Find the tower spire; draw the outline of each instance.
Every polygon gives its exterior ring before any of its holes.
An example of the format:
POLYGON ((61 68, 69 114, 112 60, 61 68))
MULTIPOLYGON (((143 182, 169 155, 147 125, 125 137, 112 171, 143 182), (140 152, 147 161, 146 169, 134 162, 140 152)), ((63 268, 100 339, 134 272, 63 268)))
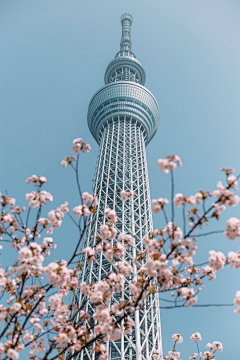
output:
POLYGON ((122 26, 122 35, 120 45, 120 51, 116 54, 115 58, 109 64, 106 70, 105 75, 105 85, 112 82, 123 81, 128 81, 138 83, 144 86, 146 79, 146 75, 144 70, 140 62, 136 58, 134 54, 131 50, 132 43, 131 42, 131 25, 133 21, 133 16, 125 12, 120 19, 122 26))
POLYGON ((133 21, 133 17, 130 14, 126 13, 122 15, 120 19, 122 26, 122 36, 120 44, 120 51, 126 50, 127 51, 131 51, 131 44, 132 46, 131 39, 131 25, 133 21))

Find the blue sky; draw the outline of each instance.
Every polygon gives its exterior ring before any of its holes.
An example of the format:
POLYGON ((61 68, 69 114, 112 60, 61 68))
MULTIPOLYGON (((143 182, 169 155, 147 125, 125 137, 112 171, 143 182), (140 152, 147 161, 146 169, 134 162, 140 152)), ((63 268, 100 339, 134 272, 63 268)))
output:
MULTIPOLYGON (((67 199, 73 207, 77 204, 75 184, 70 169, 61 169, 60 162, 63 157, 71 154, 71 140, 81 135, 92 147, 90 154, 82 156, 82 189, 90 191, 97 157, 98 147, 88 130, 86 118, 89 101, 95 92, 102 86, 105 69, 119 49, 121 34, 120 16, 125 12, 131 13, 134 19, 132 27, 132 49, 145 68, 147 76, 146 85, 159 102, 161 120, 158 132, 147 148, 147 155, 152 198, 169 196, 169 177, 159 172, 157 165, 157 158, 176 153, 182 158, 184 167, 175 172, 176 191, 191 195, 200 188, 214 190, 218 180, 225 180, 218 170, 222 166, 233 166, 240 173, 239 155, 240 151, 240 100, 240 49, 239 45, 240 27, 240 2, 236 0, 120 0, 56 0, 26 1, 0 0, 0 115, 1 123, 0 162, 0 183, 2 192, 6 191, 18 199, 18 204, 24 204, 24 194, 30 190, 24 180, 33 173, 45 175, 49 180, 46 187, 54 196, 54 208, 67 199)), ((171 349, 171 334, 178 331, 185 337, 180 349, 183 359, 196 350, 188 339, 194 331, 202 332, 203 346, 209 341, 220 340, 224 345, 224 351, 217 359, 236 358, 240 336, 240 317, 235 315, 232 308, 212 308, 204 309, 195 308, 180 310, 161 310, 164 352, 171 349)), ((239 270, 226 270, 218 273, 214 283, 208 284, 199 299, 199 303, 230 303, 240 286, 239 270)), ((206 259, 209 250, 214 249, 226 252, 239 249, 239 241, 232 243, 220 235, 210 238, 199 238, 199 261, 206 259)), ((75 234, 67 220, 61 230, 55 232, 55 239, 58 243, 58 249, 55 256, 66 258, 69 254, 69 242, 74 242, 75 234)), ((231 216, 240 216, 239 207, 223 215, 222 224, 215 222, 214 226, 218 229, 224 228, 224 221, 231 216)), ((159 228, 163 225, 161 216, 154 216, 154 226, 159 228)), ((11 260, 5 255, 2 264, 11 260)))

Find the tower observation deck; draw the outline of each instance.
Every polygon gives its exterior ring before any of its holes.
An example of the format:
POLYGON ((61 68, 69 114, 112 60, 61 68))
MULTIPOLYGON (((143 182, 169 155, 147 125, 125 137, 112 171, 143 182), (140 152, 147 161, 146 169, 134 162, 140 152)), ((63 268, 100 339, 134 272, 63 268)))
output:
MULTIPOLYGON (((159 125, 159 110, 157 100, 144 85, 146 80, 146 75, 142 65, 136 58, 131 49, 131 26, 133 19, 130 14, 123 14, 121 18, 122 30, 122 36, 120 44, 120 50, 107 67, 104 78, 105 84, 101 89, 97 91, 90 101, 87 120, 90 131, 100 147, 96 168, 93 186, 93 193, 97 193, 99 200, 99 205, 96 212, 92 217, 92 221, 84 240, 83 247, 94 246, 96 235, 99 231, 99 226, 105 222, 104 213, 105 208, 115 209, 117 217, 116 227, 119 233, 124 232, 133 236, 133 245, 127 249, 125 259, 133 266, 133 272, 126 280, 123 291, 114 295, 112 301, 117 303, 121 297, 125 301, 130 300, 129 280, 136 276, 136 268, 133 261, 135 254, 144 250, 142 239, 152 228, 152 218, 147 164, 145 148, 156 132, 159 125), (133 191, 135 196, 125 202, 121 201, 120 192, 127 189, 133 191)), ((161 340, 161 331, 158 295, 151 295, 142 307, 131 315, 134 323, 132 334, 123 334, 119 340, 107 342, 109 360, 152 360, 154 350, 162 349, 161 340)), ((89 265, 86 254, 82 257, 82 271, 79 281, 94 283, 105 278, 111 268, 111 264, 101 252, 95 263, 89 265)), ((77 356, 77 360, 98 360, 98 355, 86 349, 77 356)), ((84 295, 79 292, 75 298, 76 304, 80 307, 85 300, 84 295)), ((85 307, 88 312, 92 312, 91 303, 87 302, 85 307)))

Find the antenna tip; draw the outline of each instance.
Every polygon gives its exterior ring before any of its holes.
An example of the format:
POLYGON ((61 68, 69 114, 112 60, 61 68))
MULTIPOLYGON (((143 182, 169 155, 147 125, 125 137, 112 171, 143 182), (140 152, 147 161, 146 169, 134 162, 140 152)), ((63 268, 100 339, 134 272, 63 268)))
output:
POLYGON ((122 23, 122 25, 124 20, 128 20, 130 22, 130 26, 132 24, 133 20, 133 19, 132 15, 131 15, 127 13, 126 13, 122 15, 120 19, 121 23, 122 23))

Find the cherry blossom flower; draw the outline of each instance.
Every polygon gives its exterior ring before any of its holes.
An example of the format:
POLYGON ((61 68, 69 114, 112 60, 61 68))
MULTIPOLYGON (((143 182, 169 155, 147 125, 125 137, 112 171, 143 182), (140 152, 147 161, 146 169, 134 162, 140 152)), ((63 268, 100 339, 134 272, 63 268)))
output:
POLYGON ((194 333, 193 333, 190 338, 190 340, 192 340, 196 343, 198 342, 196 341, 201 341, 202 339, 201 334, 198 332, 194 333))
POLYGON ((192 354, 189 358, 189 360, 197 359, 198 355, 198 353, 196 353, 192 354))
POLYGON ((82 138, 77 138, 73 140, 73 149, 76 154, 80 154, 78 153, 82 152, 87 154, 91 149, 90 145, 86 143, 85 144, 82 140, 82 138))
POLYGON ((12 305, 14 306, 11 306, 10 311, 11 313, 15 313, 18 312, 21 308, 21 304, 18 302, 16 302, 12 305))
POLYGON ((209 278, 209 280, 212 280, 216 278, 216 271, 210 266, 204 266, 206 267, 202 267, 202 272, 204 276, 209 275, 210 275, 209 278))
POLYGON ((182 166, 182 163, 180 157, 176 155, 172 155, 174 156, 169 156, 165 159, 159 159, 158 162, 158 166, 161 171, 166 174, 169 173, 169 169, 171 171, 175 169, 177 165, 180 166, 182 166))
POLYGON ((29 177, 28 177, 26 181, 28 185, 31 182, 35 183, 34 184, 34 186, 40 186, 46 183, 47 181, 46 177, 44 176, 31 175, 33 176, 29 177))
POLYGON ((169 234, 170 238, 174 239, 175 240, 176 240, 182 237, 182 231, 179 227, 175 226, 172 222, 169 222, 166 227, 165 230, 165 232, 169 234))
POLYGON ((164 359, 167 360, 181 360, 179 359, 180 355, 180 352, 179 352, 175 350, 171 350, 173 351, 169 351, 168 354, 164 359))
POLYGON ((162 210, 164 206, 165 205, 169 203, 168 199, 160 198, 156 199, 158 200, 154 199, 152 201, 152 209, 155 214, 156 214, 162 210))
POLYGON ((122 243, 127 244, 132 245, 133 239, 131 235, 123 233, 120 233, 118 236, 118 241, 120 242, 124 242, 122 243))
POLYGON ((172 338, 172 342, 174 343, 181 344, 183 341, 183 339, 181 335, 179 334, 173 334, 172 338))
POLYGON ((214 341, 211 345, 211 343, 208 343, 206 346, 206 348, 210 348, 212 353, 214 354, 217 350, 221 352, 223 351, 223 347, 222 343, 218 341, 214 341))
POLYGON ((229 186, 235 189, 236 190, 238 190, 237 185, 238 187, 237 177, 233 175, 229 175, 227 179, 229 186))
POLYGON ((226 259, 225 255, 221 252, 217 252, 214 250, 210 250, 212 251, 209 251, 210 256, 209 259, 209 263, 212 268, 217 271, 224 267, 226 260, 226 259))
POLYGON ((9 348, 7 351, 7 355, 10 359, 15 360, 19 359, 19 354, 15 349, 9 348))
POLYGON ((235 253, 237 252, 230 251, 228 254, 228 260, 231 265, 230 268, 235 267, 236 269, 240 268, 240 253, 235 253))
POLYGON ((240 291, 237 291, 233 302, 235 306, 239 307, 233 311, 237 314, 240 314, 240 291))
POLYGON ((202 357, 203 359, 212 360, 214 359, 214 357, 213 353, 209 351, 205 351, 204 353, 203 351, 202 357))
POLYGON ((240 220, 235 217, 231 217, 227 222, 226 231, 224 233, 225 236, 229 239, 233 241, 238 237, 240 237, 240 220))
POLYGON ((62 159, 61 164, 63 168, 67 167, 68 163, 66 160, 63 160, 62 159))
POLYGON ((88 216, 92 213, 91 212, 87 206, 85 205, 79 205, 75 207, 74 206, 73 212, 75 215, 80 216, 88 216))
POLYGON ((70 204, 66 201, 65 200, 64 204, 60 205, 60 208, 63 213, 68 213, 69 211, 68 207, 66 207, 70 204))
POLYGON ((129 190, 122 190, 120 194, 121 199, 122 201, 126 201, 127 199, 135 197, 134 196, 134 192, 129 190))
POLYGON ((176 207, 180 207, 182 203, 183 198, 183 194, 179 193, 177 193, 174 198, 174 203, 176 207))

